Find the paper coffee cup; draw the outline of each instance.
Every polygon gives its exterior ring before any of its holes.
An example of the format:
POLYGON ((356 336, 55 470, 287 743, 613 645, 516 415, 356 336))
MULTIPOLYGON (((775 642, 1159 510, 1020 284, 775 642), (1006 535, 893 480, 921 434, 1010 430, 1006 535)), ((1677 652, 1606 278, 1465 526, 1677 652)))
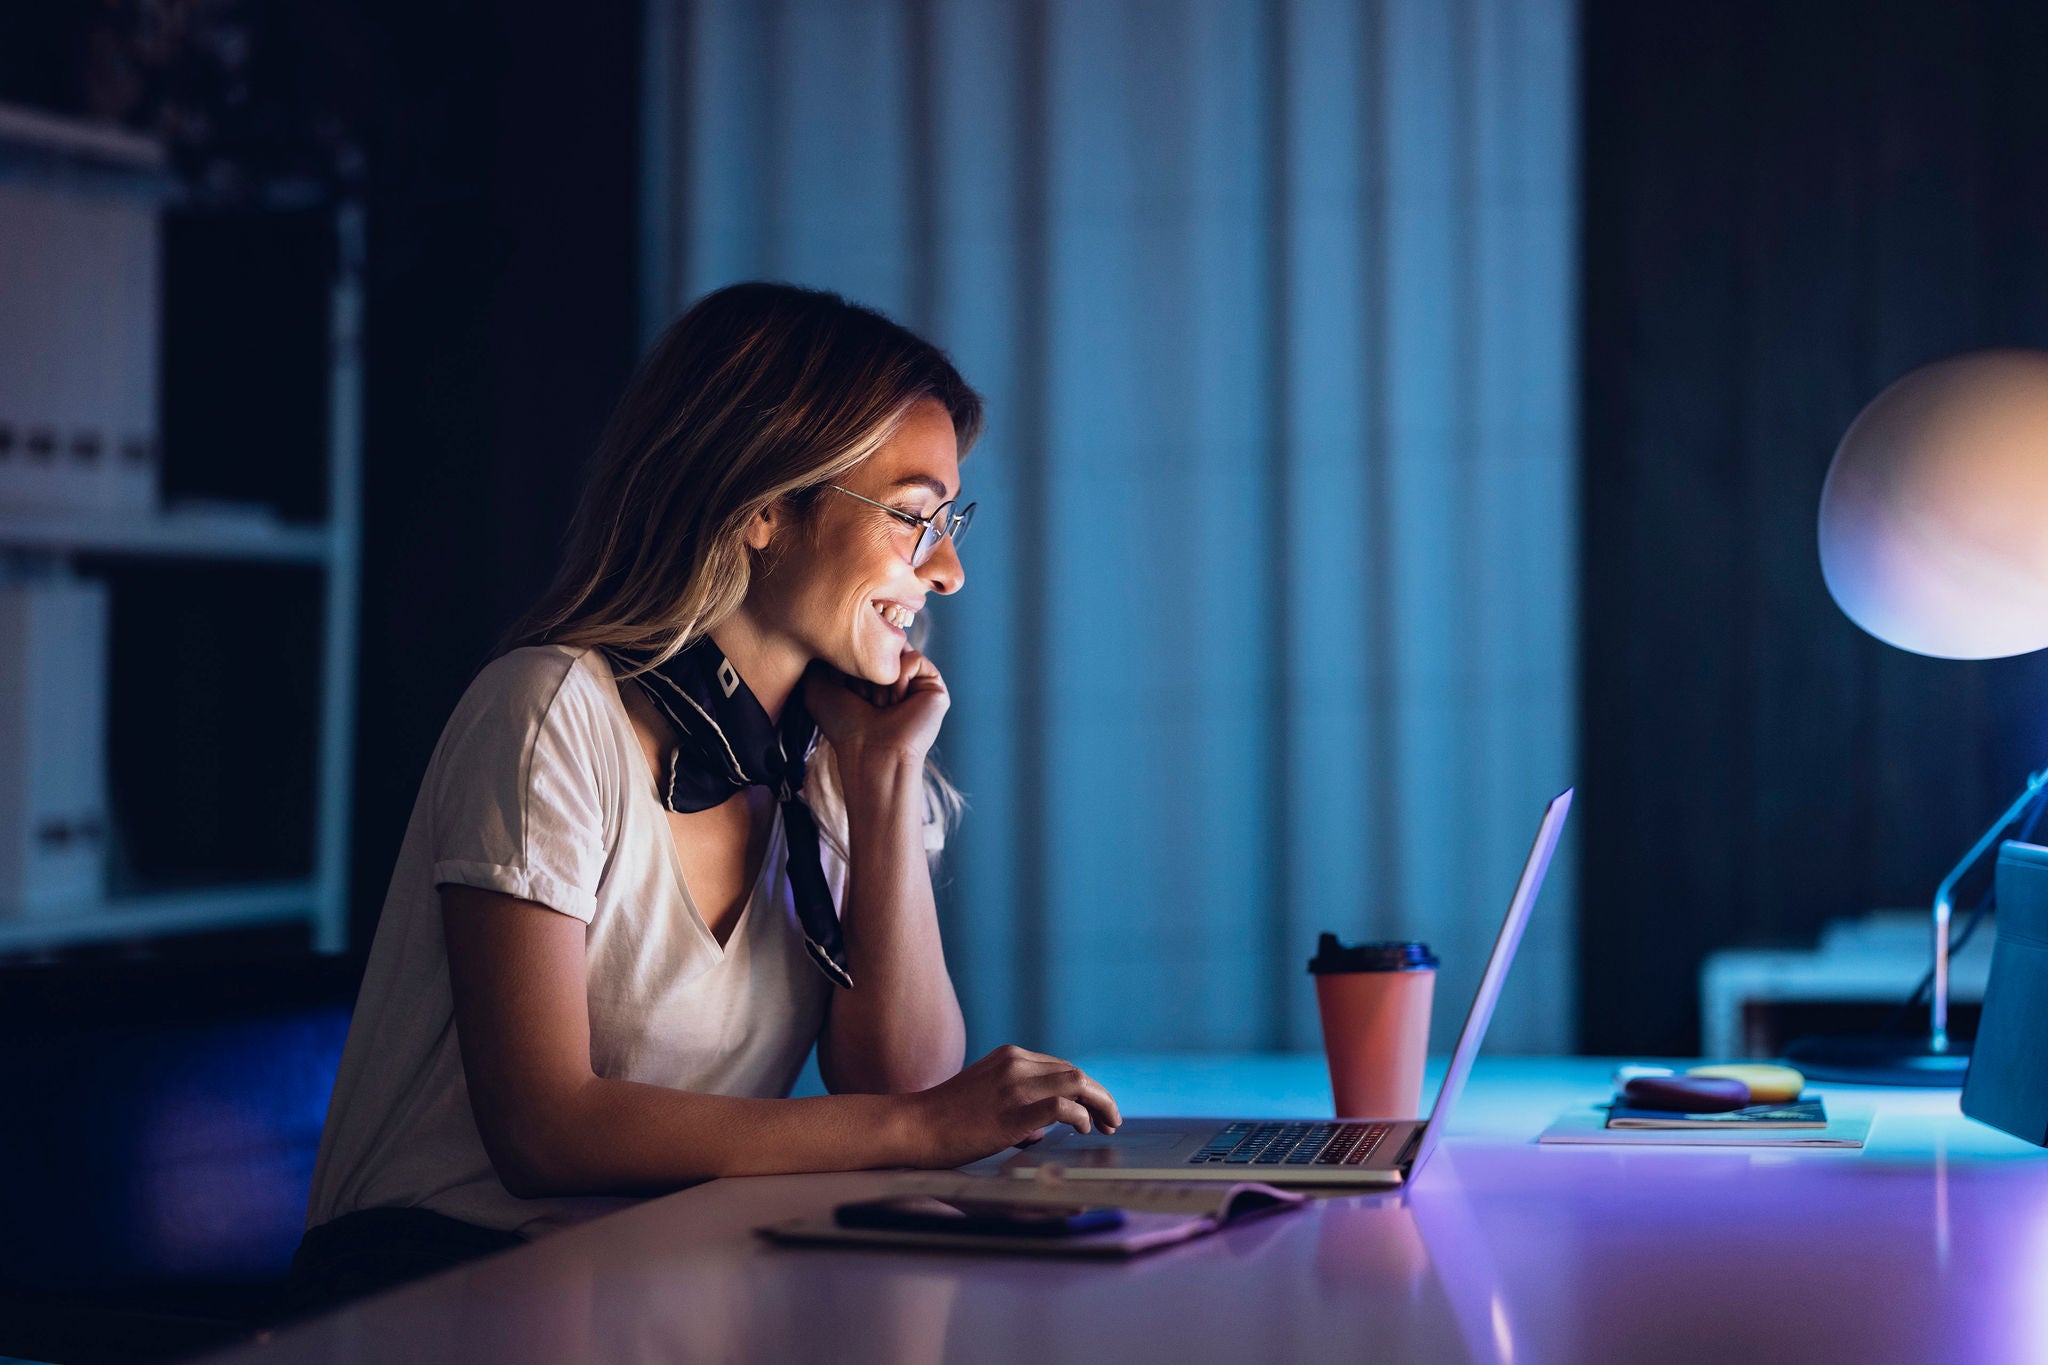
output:
POLYGON ((1337 1117, 1409 1120, 1418 1117, 1437 958, 1421 942, 1375 942, 1346 947, 1333 934, 1323 933, 1309 968, 1314 980, 1337 1117))

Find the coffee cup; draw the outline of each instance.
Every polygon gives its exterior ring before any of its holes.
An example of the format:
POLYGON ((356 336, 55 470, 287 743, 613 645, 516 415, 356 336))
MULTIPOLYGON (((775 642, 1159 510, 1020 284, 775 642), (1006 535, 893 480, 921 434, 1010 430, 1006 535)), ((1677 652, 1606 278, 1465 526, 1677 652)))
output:
POLYGON ((1334 934, 1323 933, 1309 967, 1314 980, 1337 1117, 1411 1119, 1418 1117, 1437 959, 1421 942, 1375 942, 1345 946, 1334 934))

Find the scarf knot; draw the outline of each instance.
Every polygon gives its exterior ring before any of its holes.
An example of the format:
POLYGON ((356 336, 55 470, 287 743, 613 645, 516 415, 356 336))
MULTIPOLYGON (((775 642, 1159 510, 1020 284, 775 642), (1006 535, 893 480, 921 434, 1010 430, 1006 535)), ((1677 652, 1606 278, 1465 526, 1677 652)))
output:
POLYGON ((685 813, 712 808, 751 786, 767 787, 782 812, 792 897, 811 961, 837 986, 852 988, 839 918, 822 867, 819 837, 813 812, 800 794, 819 730, 802 702, 801 687, 788 699, 779 722, 772 719, 709 636, 704 636, 656 667, 644 668, 645 660, 613 649, 611 656, 634 674, 632 680, 676 731, 662 798, 667 810, 685 813))

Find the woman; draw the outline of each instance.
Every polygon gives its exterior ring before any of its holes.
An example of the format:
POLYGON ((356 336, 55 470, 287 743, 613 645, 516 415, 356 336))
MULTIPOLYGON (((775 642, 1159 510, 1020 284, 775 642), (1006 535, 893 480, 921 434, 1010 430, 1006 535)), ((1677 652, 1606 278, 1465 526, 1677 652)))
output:
POLYGON ((961 1164, 1037 1136, 1052 1122, 1113 1129, 1120 1116, 1103 1088, 1064 1061, 1006 1046, 962 1071, 964 1031, 937 930, 928 860, 959 800, 926 760, 950 701, 941 675, 911 642, 928 598, 963 586, 958 462, 980 428, 980 400, 939 351, 881 316, 825 293, 751 283, 708 295, 664 334, 631 382, 598 448, 556 583, 455 707, 422 783, 380 921, 323 1134, 293 1299, 306 1309, 492 1249, 609 1206, 597 1197, 645 1194, 720 1175, 961 1164), (830 1096, 786 1098, 814 1045, 830 1096))

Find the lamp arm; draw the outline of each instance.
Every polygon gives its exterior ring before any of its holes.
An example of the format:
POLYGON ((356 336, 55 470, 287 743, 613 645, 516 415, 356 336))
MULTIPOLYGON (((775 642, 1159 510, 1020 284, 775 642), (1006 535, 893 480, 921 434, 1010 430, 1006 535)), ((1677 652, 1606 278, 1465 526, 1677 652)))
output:
POLYGON ((1930 1049, 1937 1054, 1949 1051, 1948 1022, 1950 929, 1953 914, 1954 894, 1959 883, 2027 809, 2048 782, 2048 766, 2031 774, 2019 796, 1994 822, 1939 884, 1933 904, 1934 966, 1930 1008, 1930 1049))

